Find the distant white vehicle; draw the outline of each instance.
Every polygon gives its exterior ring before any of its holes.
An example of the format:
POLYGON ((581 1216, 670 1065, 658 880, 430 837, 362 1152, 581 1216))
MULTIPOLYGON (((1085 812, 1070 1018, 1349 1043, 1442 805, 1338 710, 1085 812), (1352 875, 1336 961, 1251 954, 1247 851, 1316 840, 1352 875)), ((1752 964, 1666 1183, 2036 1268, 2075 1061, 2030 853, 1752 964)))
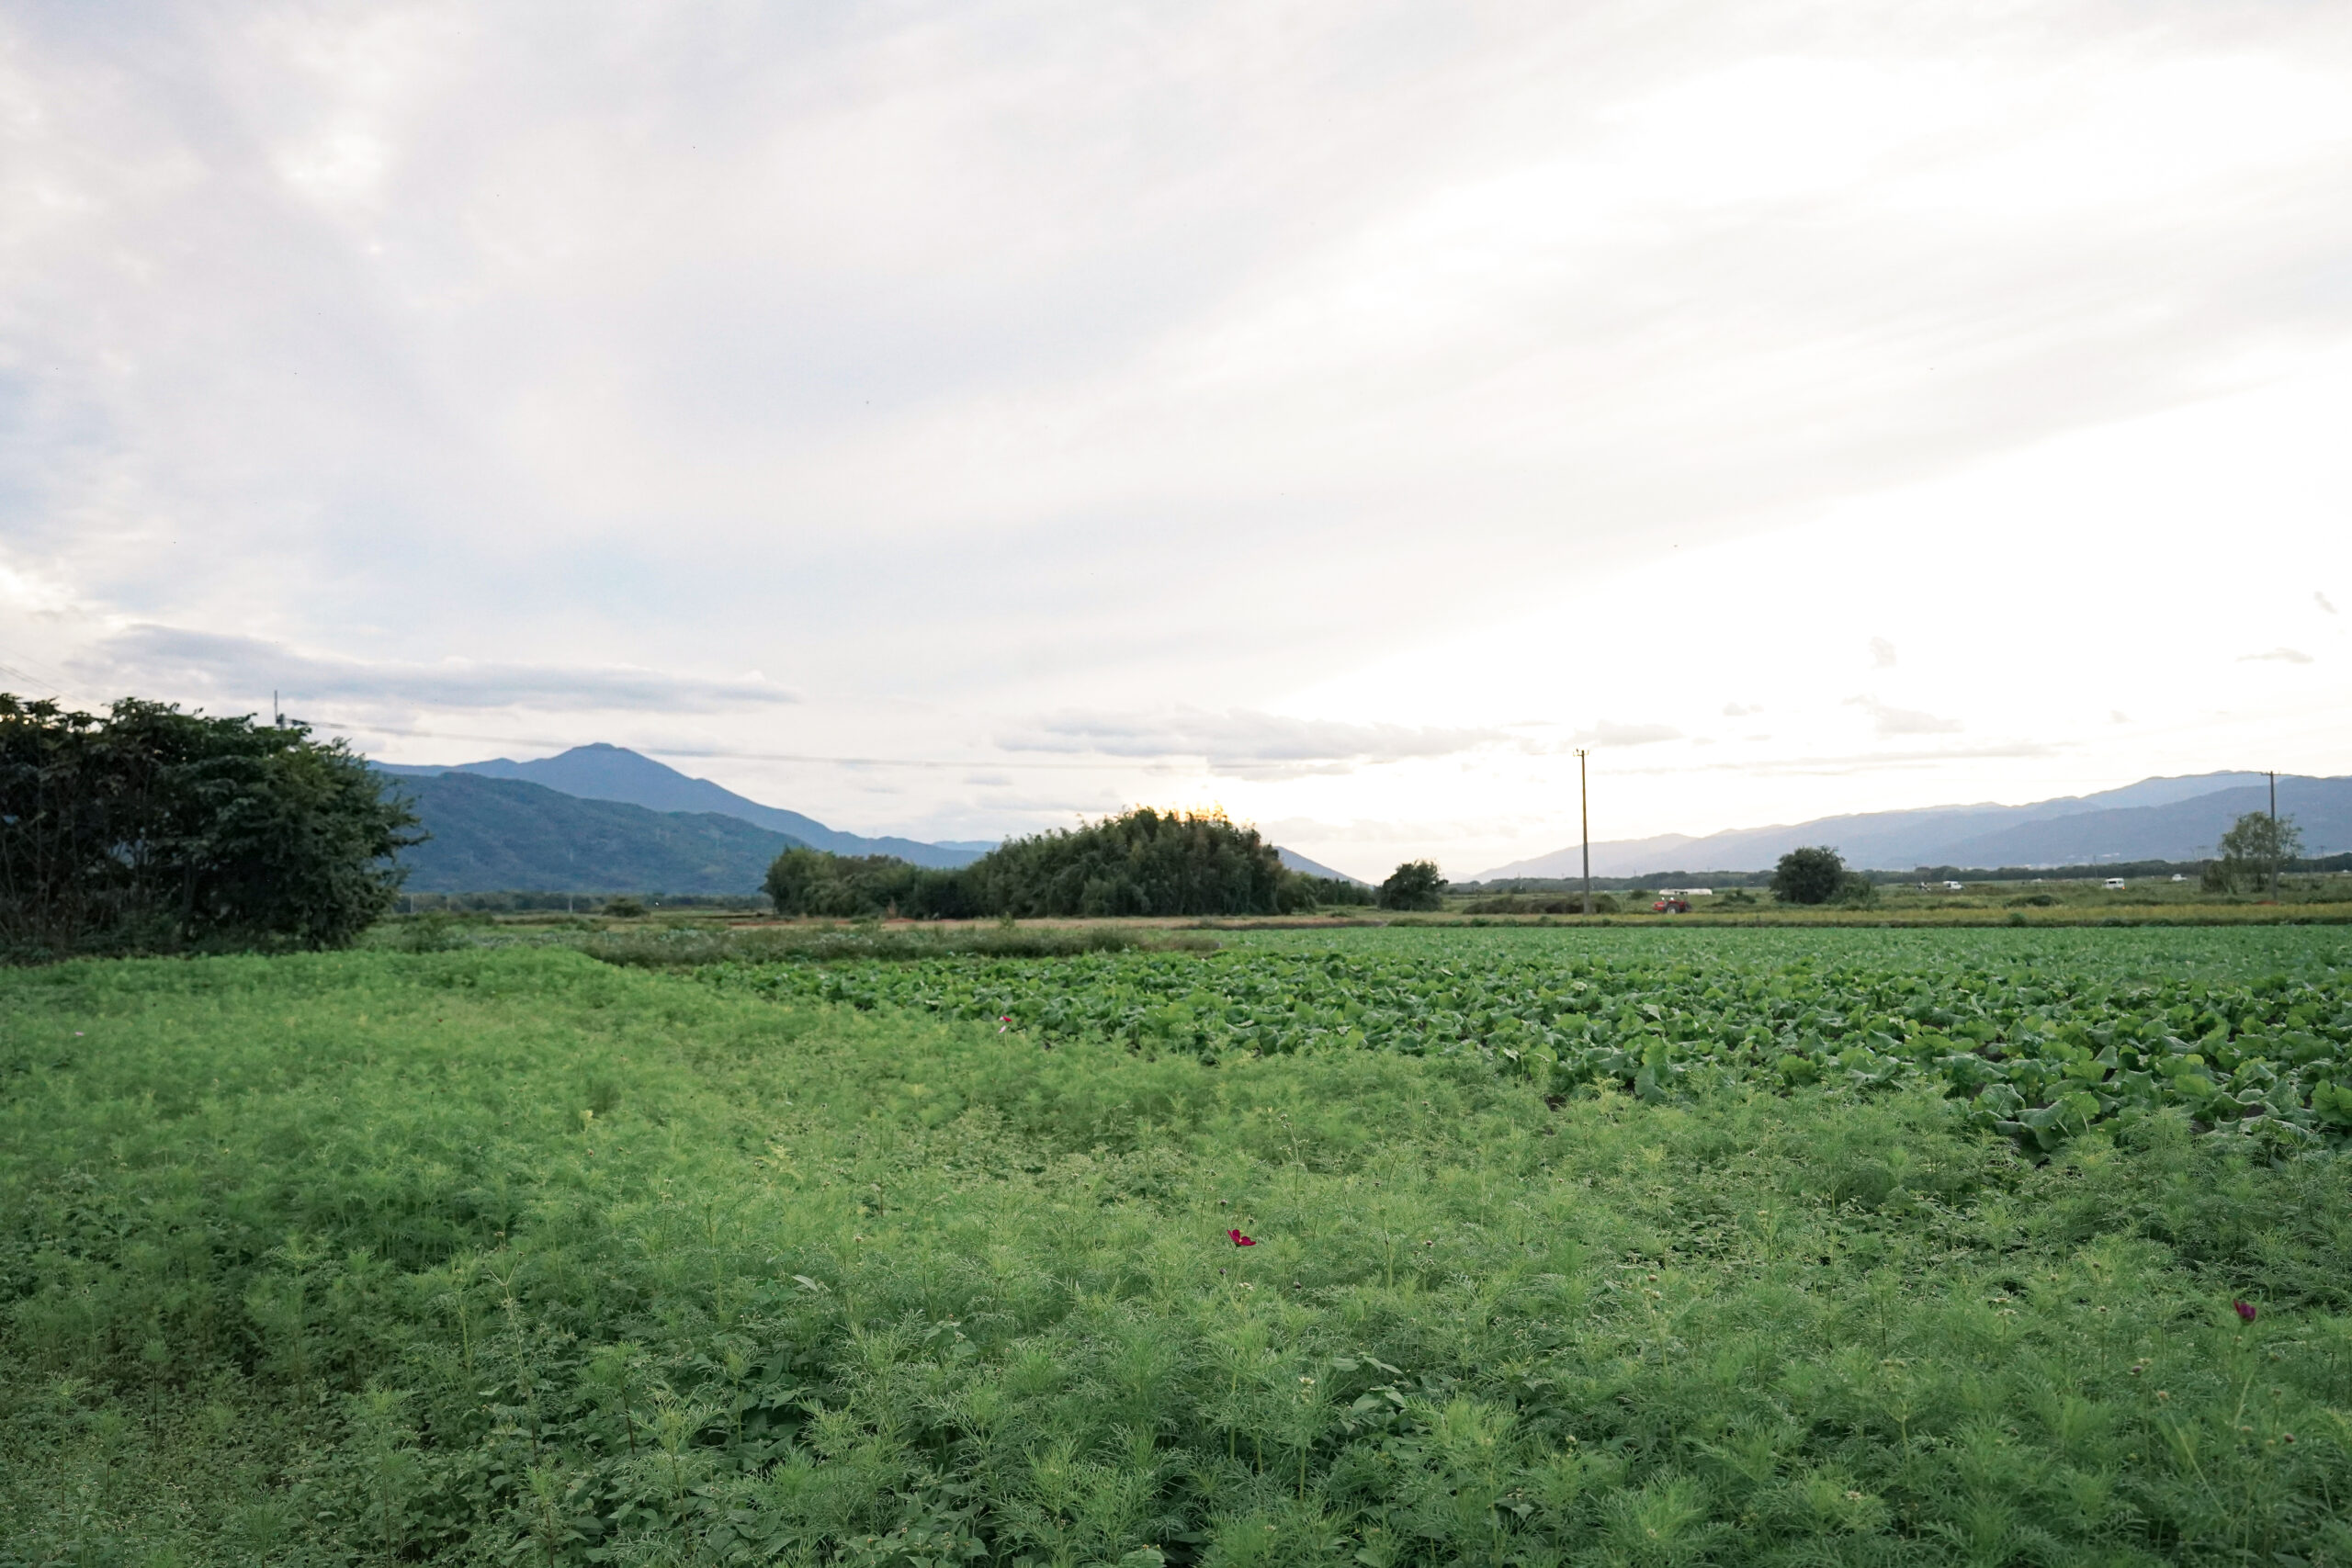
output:
POLYGON ((2123 890, 2127 886, 2126 879, 2120 877, 2110 877, 2104 880, 2103 886, 2106 890, 2123 890))
POLYGON ((1668 898, 1680 897, 1710 897, 1713 894, 1712 888, 1706 887, 1689 887, 1660 889, 1660 897, 1668 898))
POLYGON ((2185 882, 2187 879, 2184 874, 2173 874, 2170 878, 2171 882, 2177 883, 2185 882))
POLYGON ((1948 880, 1942 883, 1943 889, 1951 891, 1963 891, 1965 885, 1962 881, 1948 880))

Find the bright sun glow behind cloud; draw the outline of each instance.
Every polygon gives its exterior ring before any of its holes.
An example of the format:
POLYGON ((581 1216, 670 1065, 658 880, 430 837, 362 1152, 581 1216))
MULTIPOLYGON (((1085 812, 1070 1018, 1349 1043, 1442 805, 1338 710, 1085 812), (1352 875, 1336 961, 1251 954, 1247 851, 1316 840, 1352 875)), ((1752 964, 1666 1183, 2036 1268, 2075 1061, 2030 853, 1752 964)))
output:
POLYGON ((236 11, 172 5, 0 17, 0 684, 97 701, 127 690, 239 710, 288 705, 401 761, 628 743, 847 829, 966 840, 1142 801, 1226 804, 1317 858, 1363 874, 1423 852, 1464 874, 1572 837, 1575 747, 1594 750, 1597 831, 1613 839, 1965 798, 2025 799, 2225 766, 2352 770, 2350 605, 2352 338, 2352 12, 2064 4, 1990 17, 1975 6, 1015 6, 776 13, 436 4, 236 11))

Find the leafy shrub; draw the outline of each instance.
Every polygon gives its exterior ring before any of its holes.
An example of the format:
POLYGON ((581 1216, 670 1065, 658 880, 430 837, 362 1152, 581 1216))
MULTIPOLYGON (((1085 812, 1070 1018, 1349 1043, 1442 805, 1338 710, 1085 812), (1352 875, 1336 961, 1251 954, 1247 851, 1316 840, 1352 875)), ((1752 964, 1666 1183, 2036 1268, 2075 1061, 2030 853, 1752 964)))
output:
POLYGON ((413 953, 435 953, 450 951, 465 945, 457 921, 446 912, 432 911, 400 921, 393 943, 403 951, 413 953))
POLYGON ((983 912, 975 901, 970 879, 964 872, 921 867, 891 856, 840 856, 799 847, 779 855, 771 866, 763 885, 778 913, 786 915, 847 918, 967 919, 983 912))
POLYGON ((1875 883, 1860 873, 1846 871, 1840 876, 1834 902, 1838 908, 1863 908, 1876 907, 1880 901, 1879 890, 1875 883))
MULTIPOLYGON (((1463 911, 1469 915, 1525 914, 1559 915, 1580 914, 1585 909, 1582 894, 1562 895, 1506 894, 1470 902, 1463 911)), ((1619 900, 1611 894, 1596 892, 1592 897, 1592 909, 1595 914, 1613 914, 1621 911, 1619 900)))

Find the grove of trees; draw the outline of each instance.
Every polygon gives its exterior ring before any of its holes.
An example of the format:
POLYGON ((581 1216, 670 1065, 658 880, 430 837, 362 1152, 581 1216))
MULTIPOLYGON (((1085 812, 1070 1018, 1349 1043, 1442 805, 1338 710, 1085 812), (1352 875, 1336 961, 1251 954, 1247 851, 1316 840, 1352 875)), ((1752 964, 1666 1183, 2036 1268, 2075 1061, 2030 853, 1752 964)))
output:
POLYGON ((415 840, 413 814, 343 741, 318 742, 301 723, 259 725, 251 717, 212 717, 158 703, 125 698, 99 716, 0 693, 0 954, 16 961, 85 953, 245 947, 323 948, 345 944, 389 909, 400 879, 391 857, 415 840))
POLYGON ((1298 912, 1324 906, 1368 903, 1372 893, 1357 885, 1290 872, 1255 829, 1235 824, 1220 813, 1176 813, 1139 807, 1100 821, 1009 840, 968 866, 952 870, 925 869, 887 856, 844 857, 808 849, 788 850, 771 865, 764 886, 780 914, 851 918, 893 915, 911 919, 1159 916, 1233 916, 1298 912))

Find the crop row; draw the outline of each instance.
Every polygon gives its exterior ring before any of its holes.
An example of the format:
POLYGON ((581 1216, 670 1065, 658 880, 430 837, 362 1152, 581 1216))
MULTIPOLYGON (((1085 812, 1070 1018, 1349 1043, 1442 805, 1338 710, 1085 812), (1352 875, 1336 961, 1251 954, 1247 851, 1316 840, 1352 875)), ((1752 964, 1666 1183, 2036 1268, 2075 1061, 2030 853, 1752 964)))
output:
POLYGON ((2036 966, 1963 964, 1902 969, 1808 960, 1746 967, 1524 953, 1442 964, 1396 955, 1239 951, 1208 955, 1122 953, 1044 961, 942 959, 914 963, 784 964, 726 967, 718 975, 780 998, 989 1020, 1043 1043, 1089 1036, 1205 1056, 1351 1049, 1479 1057, 1555 1093, 1606 1083, 1649 1100, 1735 1085, 1876 1088, 1927 1079, 1970 1101, 1978 1122, 2047 1151, 2093 1123, 2177 1106, 2201 1124, 2303 1147, 2352 1142, 2352 987, 2339 973, 2236 982, 2110 977, 2036 966))

